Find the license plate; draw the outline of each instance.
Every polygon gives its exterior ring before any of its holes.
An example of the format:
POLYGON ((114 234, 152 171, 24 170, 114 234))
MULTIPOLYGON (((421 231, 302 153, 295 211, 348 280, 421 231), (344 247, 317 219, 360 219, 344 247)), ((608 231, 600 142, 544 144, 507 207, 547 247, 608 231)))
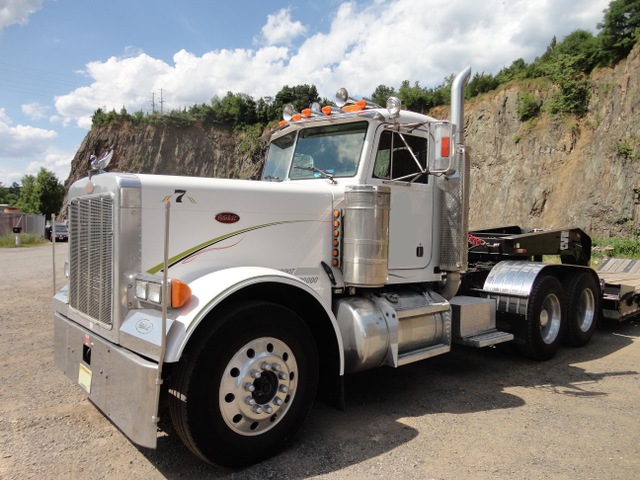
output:
POLYGON ((91 370, 82 364, 79 365, 78 383, 87 393, 91 394, 91 386, 92 374, 91 370))

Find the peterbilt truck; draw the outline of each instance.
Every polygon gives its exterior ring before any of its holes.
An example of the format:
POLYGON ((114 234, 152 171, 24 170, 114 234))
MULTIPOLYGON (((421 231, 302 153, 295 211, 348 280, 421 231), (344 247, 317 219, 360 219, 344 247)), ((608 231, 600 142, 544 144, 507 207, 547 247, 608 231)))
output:
POLYGON ((54 295, 55 362, 131 441, 144 447, 155 448, 160 414, 169 414, 175 430, 188 448, 205 461, 228 466, 248 465, 276 454, 298 432, 317 395, 342 408, 345 375, 373 368, 398 367, 449 352, 455 343, 481 348, 512 341, 523 355, 540 361, 551 358, 563 342, 578 347, 589 342, 601 314, 620 319, 637 312, 637 290, 608 282, 589 267, 591 239, 577 227, 550 231, 527 230, 514 226, 468 231, 470 166, 464 144, 463 91, 471 71, 468 66, 452 82, 451 120, 444 121, 402 109, 399 99, 391 97, 384 108, 339 90, 335 107, 314 105, 300 113, 287 105, 282 122, 273 130, 260 181, 116 173, 96 169, 70 187, 68 208, 69 258, 64 270, 69 282, 54 295))

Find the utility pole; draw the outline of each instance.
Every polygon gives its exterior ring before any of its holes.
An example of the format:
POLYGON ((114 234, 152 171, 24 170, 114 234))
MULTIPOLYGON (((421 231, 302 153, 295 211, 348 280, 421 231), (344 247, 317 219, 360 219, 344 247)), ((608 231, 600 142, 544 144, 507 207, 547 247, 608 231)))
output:
POLYGON ((152 96, 151 102, 152 114, 155 113, 155 92, 151 92, 152 96))
POLYGON ((163 90, 161 87, 160 92, 160 102, 159 100, 160 106, 160 113, 163 114, 163 104, 165 103, 163 97, 163 90))

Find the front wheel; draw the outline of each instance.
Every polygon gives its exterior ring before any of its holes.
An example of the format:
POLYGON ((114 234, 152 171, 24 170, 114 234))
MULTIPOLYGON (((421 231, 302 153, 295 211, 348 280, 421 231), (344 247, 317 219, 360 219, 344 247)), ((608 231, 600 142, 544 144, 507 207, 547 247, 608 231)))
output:
POLYGON ((318 361, 314 339, 308 328, 294 312, 276 304, 264 302, 251 302, 226 309, 219 321, 186 355, 174 374, 170 392, 170 412, 176 430, 186 445, 197 455, 208 462, 234 467, 255 463, 273 455, 283 448, 301 427, 313 403, 318 381, 318 361))
POLYGON ((565 325, 565 301, 563 288, 558 279, 550 275, 540 275, 535 281, 529 296, 525 328, 526 336, 524 345, 519 345, 520 352, 527 357, 539 360, 547 360, 553 357, 561 344, 565 325))

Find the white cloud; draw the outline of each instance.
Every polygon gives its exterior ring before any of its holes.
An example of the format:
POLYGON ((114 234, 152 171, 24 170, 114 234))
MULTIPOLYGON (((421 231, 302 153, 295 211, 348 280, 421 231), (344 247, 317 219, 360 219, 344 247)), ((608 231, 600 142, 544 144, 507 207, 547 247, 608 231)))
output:
POLYGON ((50 151, 37 156, 33 156, 31 159, 27 158, 20 162, 15 161, 9 162, 3 160, 0 164, 0 181, 4 186, 8 186, 15 182, 20 184, 22 179, 25 175, 37 175, 41 167, 55 174, 58 180, 63 184, 68 177, 71 169, 71 164, 74 154, 62 152, 50 151))
POLYGON ((57 137, 57 133, 52 130, 48 130, 22 125, 12 126, 11 121, 4 111, 4 108, 0 108, 0 158, 14 157, 19 154, 22 157, 28 157, 35 154, 40 154, 46 151, 52 140, 57 137))
POLYGON ((30 15, 42 8, 43 0, 0 0, 0 30, 14 24, 19 24, 23 25, 27 23, 30 15))
POLYGON ((223 96, 229 91, 248 94, 256 98, 277 94, 283 85, 315 84, 321 96, 331 98, 338 87, 346 86, 353 95, 368 96, 381 84, 398 88, 403 80, 418 81, 423 86, 437 86, 447 76, 471 64, 475 72, 495 73, 520 57, 529 62, 543 53, 554 35, 559 39, 578 28, 594 30, 609 0, 581 0, 574 2, 515 0, 485 0, 481 3, 456 0, 445 2, 433 0, 395 0, 368 3, 344 2, 337 7, 329 31, 314 33, 294 45, 287 42, 308 33, 303 25, 292 19, 291 9, 283 9, 268 17, 262 30, 263 46, 256 49, 215 50, 198 56, 183 49, 174 54, 172 65, 131 49, 126 57, 111 57, 107 61, 88 63, 85 73, 91 83, 56 99, 55 106, 65 125, 72 123, 89 129, 91 116, 97 108, 120 110, 124 105, 129 112, 149 110, 152 92, 158 96, 162 88, 165 109, 180 108, 197 103, 208 103, 214 95, 223 96))
POLYGON ((27 173, 32 174, 37 174, 41 168, 43 168, 54 173, 59 181, 62 183, 68 178, 71 168, 71 163, 75 154, 71 153, 57 152, 48 152, 41 161, 36 160, 29 163, 27 169, 27 173))
POLYGON ((292 21, 291 16, 291 12, 289 8, 280 10, 274 14, 268 15, 266 24, 262 27, 261 32, 263 38, 267 45, 289 45, 298 37, 306 33, 306 28, 298 21, 292 21))
POLYGON ((21 106, 21 110, 26 116, 32 120, 40 120, 46 118, 46 114, 48 107, 42 105, 37 102, 30 102, 32 103, 25 104, 21 106))
POLYGON ((10 185, 14 182, 20 183, 23 176, 27 174, 37 174, 41 165, 57 174, 59 180, 64 181, 69 174, 71 161, 73 154, 52 153, 52 143, 58 136, 55 131, 36 128, 31 126, 19 125, 13 126, 11 120, 6 114, 4 108, 0 108, 0 181, 4 185, 10 185))

